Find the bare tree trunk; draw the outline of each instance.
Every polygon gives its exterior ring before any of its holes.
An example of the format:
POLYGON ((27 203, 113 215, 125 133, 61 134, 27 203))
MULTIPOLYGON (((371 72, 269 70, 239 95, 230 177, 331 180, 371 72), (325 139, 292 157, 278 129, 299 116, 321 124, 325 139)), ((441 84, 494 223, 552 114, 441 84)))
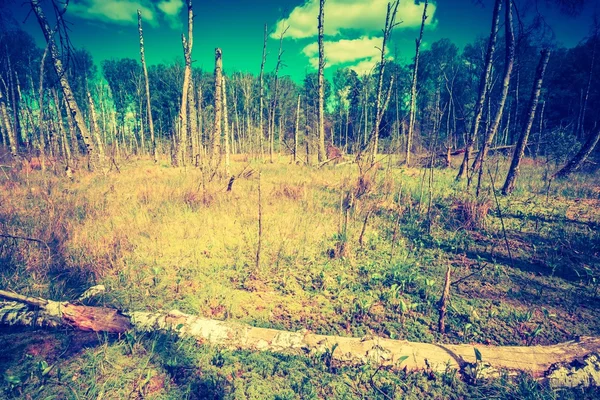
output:
POLYGON ((264 135, 264 72, 264 68, 266 60, 267 54, 267 50, 268 28, 266 23, 264 29, 264 38, 262 58, 260 70, 259 83, 259 121, 258 144, 260 149, 261 157, 264 153, 263 145, 264 135))
POLYGON ((175 151, 172 160, 173 166, 184 166, 186 162, 187 154, 188 107, 188 94, 191 76, 191 56, 193 45, 193 17, 192 0, 187 0, 188 16, 188 38, 182 33, 182 42, 185 62, 184 77, 182 92, 182 96, 179 115, 179 135, 176 140, 175 151))
POLYGON ((142 98, 140 93, 138 97, 139 105, 139 133, 141 145, 141 155, 145 155, 146 153, 145 135, 144 124, 143 99, 142 101, 142 98))
POLYGON ((99 129, 98 124, 95 108, 94 102, 89 89, 86 89, 86 92, 88 99, 90 110, 90 131, 92 132, 97 144, 99 156, 100 156, 100 160, 104 160, 105 155, 104 151, 104 147, 98 130, 99 129))
POLYGON ((235 122, 231 125, 235 125, 235 129, 231 129, 231 139, 232 145, 231 154, 237 154, 241 152, 242 144, 242 133, 238 109, 238 100, 237 85, 235 85, 235 75, 232 80, 233 84, 232 97, 234 117, 235 117, 235 122), (237 137, 237 147, 236 144, 236 135, 237 137))
POLYGON ((90 133, 85 124, 84 118, 81 112, 73 93, 60 59, 58 48, 53 38, 53 32, 50 28, 38 0, 31 0, 31 7, 37 18, 39 24, 43 32, 46 41, 50 48, 50 53, 52 58, 55 71, 58 76, 68 110, 80 134, 85 145, 89 157, 88 164, 88 169, 93 170, 98 159, 98 155, 95 149, 90 133))
MULTIPOLYGON (((386 45, 390 35, 395 25, 395 19, 399 2, 398 0, 393 3, 388 3, 385 25, 383 32, 382 46, 380 50, 381 54, 379 69, 378 83, 376 96, 375 111, 375 121, 372 136, 372 144, 371 165, 374 164, 378 152, 380 127, 381 122, 385 108, 382 103, 383 80, 385 68, 385 55, 386 45)), ((424 10, 423 24, 426 19, 425 11, 424 10)), ((428 0, 425 1, 425 9, 427 8, 428 0)))
POLYGON ((222 54, 221 49, 217 48, 215 50, 215 69, 214 74, 215 78, 214 105, 214 120, 212 140, 213 149, 212 149, 214 162, 217 162, 216 158, 220 152, 222 129, 222 112, 223 108, 222 97, 223 93, 222 86, 223 81, 222 76, 222 54))
POLYGON ((0 89, 0 121, 2 124, 2 128, 7 134, 9 144, 12 157, 16 157, 18 153, 18 146, 16 136, 11 123, 6 104, 2 91, 0 89))
POLYGON ((450 297, 451 273, 451 266, 448 264, 445 277, 444 290, 439 302, 439 313, 438 328, 440 333, 443 334, 445 333, 445 319, 447 311, 447 304, 450 297))
POLYGON ((269 158, 271 163, 273 163, 274 147, 275 124, 275 120, 278 97, 278 75, 281 64, 281 59, 283 52, 282 45, 284 36, 288 28, 286 27, 280 36, 278 57, 275 72, 274 78, 272 100, 271 100, 269 120, 268 134, 269 146, 269 158))
POLYGON ((138 21, 138 25, 140 44, 140 51, 141 63, 145 81, 146 103, 146 107, 148 122, 149 131, 150 131, 152 149, 151 150, 154 162, 156 163, 158 160, 158 156, 155 137, 153 119, 151 109, 151 98, 149 84, 149 79, 146 65, 143 33, 142 24, 142 17, 141 10, 137 9, 138 21))
POLYGON ((203 135, 203 97, 202 86, 198 83, 197 94, 197 99, 196 97, 197 107, 198 129, 196 141, 197 147, 194 153, 194 161, 196 166, 198 166, 198 158, 202 149, 204 148, 203 135))
MULTIPOLYGON (((71 165, 72 153, 72 148, 70 143, 67 137, 66 130, 64 129, 62 115, 62 110, 60 101, 59 96, 57 91, 53 89, 52 92, 54 100, 59 127, 59 129, 61 136, 61 140, 63 144, 63 153, 65 158, 66 168, 69 169, 71 165)), ((67 114, 68 127, 71 129, 71 124, 67 114)))
POLYGON ((18 98, 15 90, 15 86, 17 86, 14 81, 16 75, 12 68, 11 58, 7 56, 8 78, 7 96, 11 95, 10 96, 10 102, 12 107, 13 119, 12 129, 15 137, 18 148, 22 141, 22 137, 21 134, 22 132, 20 120, 20 108, 19 104, 20 100, 20 94, 18 98))
POLYGON ((529 104, 529 110, 526 123, 517 143, 511 164, 502 191, 502 195, 509 195, 514 189, 515 183, 518 176, 521 159, 523 158, 529 135, 534 122, 535 114, 539 100, 544 76, 550 55, 550 50, 547 49, 542 50, 540 60, 536 71, 536 75, 529 104))
POLYGON ((413 138, 416 110, 415 109, 417 93, 416 86, 417 88, 417 79, 419 62, 420 48, 423 36, 424 26, 427 18, 426 11, 428 3, 426 0, 424 8, 421 27, 419 37, 416 41, 416 47, 415 60, 412 79, 411 90, 408 131, 406 143, 406 165, 410 166, 411 150, 413 138))
POLYGON ((5 146, 9 146, 9 141, 7 133, 7 129, 5 128, 3 118, 2 120, 1 110, 0 113, 0 131, 2 135, 2 144, 5 146))
POLYGON ((230 144, 229 131, 228 120, 229 122, 228 113, 227 103, 226 86, 226 81, 224 76, 222 76, 222 86, 223 108, 223 122, 225 142, 225 171, 228 176, 230 175, 230 144))
POLYGON ((574 172, 579 169, 592 152, 600 140, 600 129, 597 128, 595 133, 590 135, 588 139, 581 149, 569 162, 553 175, 554 178, 563 178, 574 172))
POLYGON ((319 53, 318 76, 318 162, 320 163, 326 160, 325 138, 324 119, 324 69, 325 65, 324 50, 324 45, 323 41, 324 35, 324 12, 325 0, 320 0, 320 4, 318 22, 318 43, 319 53))
MULTIPOLYGON (((520 62, 519 55, 517 52, 516 57, 517 57, 516 62, 517 68, 515 92, 515 101, 514 99, 515 107, 512 135, 510 129, 508 132, 508 144, 514 143, 514 139, 516 136, 518 127, 520 123, 520 112, 519 108, 520 88, 520 62)), ((522 32, 519 34, 522 35, 522 32)))
POLYGON ((194 159, 194 139, 197 135, 197 123, 196 106, 195 91, 194 80, 192 76, 189 83, 188 94, 188 110, 187 117, 188 115, 187 133, 186 137, 187 141, 185 144, 187 148, 186 152, 188 161, 193 165, 194 159))
POLYGON ((594 34, 592 39, 594 42, 592 53, 592 57, 586 90, 583 101, 583 104, 581 112, 581 116, 578 133, 578 136, 585 137, 585 119, 587 110, 587 106, 593 78, 594 74, 595 63, 597 46, 598 28, 599 29, 596 18, 594 24, 594 34))
POLYGON ((539 124, 536 143, 534 148, 533 151, 533 158, 537 160, 538 157, 540 152, 540 147, 542 139, 544 126, 545 111, 546 105, 546 101, 543 101, 541 107, 539 120, 539 124))
POLYGON ((475 140, 477 137, 482 116, 492 70, 493 58, 495 51, 501 8, 503 0, 495 0, 495 4, 493 13, 491 33, 489 39, 484 68, 480 82, 478 99, 475 105, 474 118, 471 129, 466 140, 464 157, 455 180, 463 179, 467 173, 471 154, 475 140))
POLYGON ((297 109, 296 116, 295 126, 294 137, 294 143, 293 160, 294 164, 297 162, 298 144, 299 127, 300 113, 300 95, 298 95, 297 109))
POLYGON ((489 127, 484 143, 475 160, 472 167, 472 173, 478 172, 478 179, 476 192, 478 197, 480 191, 483 168, 488 151, 492 144, 495 138, 501 122, 506 101, 508 95, 514 62, 515 50, 515 42, 512 15, 512 5, 511 0, 506 0, 505 8, 505 26, 506 56, 503 83, 501 95, 496 113, 491 127, 489 127))
MULTIPOLYGON (((45 62, 49 49, 48 43, 46 46, 40 62, 40 70, 38 100, 39 109, 38 120, 38 130, 39 128, 38 136, 40 155, 41 166, 42 170, 45 170, 46 157, 45 150, 46 144, 44 134, 45 127, 44 116, 44 70, 45 62)), ((62 122, 59 117, 58 121, 58 125, 59 131, 62 131, 62 122)), ((33 89, 33 81, 32 83, 32 91, 33 89)), ((56 114, 60 116, 60 113, 56 114)))

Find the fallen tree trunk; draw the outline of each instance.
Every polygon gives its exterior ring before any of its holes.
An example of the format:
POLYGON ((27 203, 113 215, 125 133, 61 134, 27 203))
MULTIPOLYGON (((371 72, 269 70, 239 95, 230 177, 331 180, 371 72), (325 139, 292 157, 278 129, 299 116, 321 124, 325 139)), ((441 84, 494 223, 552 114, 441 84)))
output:
MULTIPOLYGON (((495 147, 488 149, 488 152, 493 153, 493 152, 504 151, 510 150, 515 148, 516 145, 507 145, 505 146, 501 146, 495 147)), ((465 153, 466 149, 462 148, 464 149, 460 149, 450 152, 449 154, 450 156, 454 156, 461 155, 465 153)), ((448 153, 438 153, 437 156, 439 158, 443 157, 447 157, 448 153)), ((480 150, 476 150, 474 154, 478 154, 480 150)), ((533 145, 538 143, 534 143, 530 145, 533 145)), ((428 155, 425 157, 429 157, 428 155)), ((539 143, 542 144, 542 142, 539 143)))
POLYGON ((463 371, 477 371, 479 377, 493 377, 498 375, 498 370, 523 371, 556 387, 591 386, 600 386, 600 338, 583 337, 576 340, 549 346, 503 346, 436 344, 419 343, 375 337, 355 338, 314 334, 306 330, 295 332, 255 327, 231 321, 220 321, 177 312, 125 312, 103 307, 92 307, 23 296, 0 290, 0 297, 10 301, 0 302, 0 324, 46 327, 71 327, 79 330, 120 333, 133 329, 146 332, 168 331, 182 337, 192 337, 200 342, 228 348, 302 355, 330 353, 335 361, 351 365, 363 365, 368 363, 413 371, 420 370, 446 371, 448 367, 463 371), (480 355, 476 355, 475 347, 480 355))

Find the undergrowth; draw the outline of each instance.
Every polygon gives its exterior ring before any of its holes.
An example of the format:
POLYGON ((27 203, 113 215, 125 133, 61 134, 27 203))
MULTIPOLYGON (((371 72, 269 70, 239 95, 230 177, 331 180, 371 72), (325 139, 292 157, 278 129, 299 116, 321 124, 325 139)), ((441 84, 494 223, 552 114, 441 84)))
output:
MULTIPOLYGON (((461 183, 454 183, 454 170, 435 169, 431 185, 428 170, 381 166, 365 171, 352 164, 317 169, 293 165, 282 159, 276 164, 234 161, 231 172, 239 174, 228 192, 228 179, 207 179, 199 169, 177 169, 143 160, 122 164, 120 170, 103 175, 79 172, 72 181, 39 171, 24 175, 15 170, 0 179, 0 234, 14 237, 0 237, 0 288, 52 299, 74 299, 90 285, 105 284, 107 293, 91 303, 131 310, 178 310, 217 319, 231 319, 256 326, 358 337, 371 335, 425 342, 478 343, 505 345, 549 344, 599 332, 600 238, 598 229, 600 197, 598 177, 581 174, 568 182, 544 182, 544 167, 531 162, 524 165, 516 193, 508 198, 495 196, 487 180, 478 199, 461 183), (437 332, 437 306, 447 265, 452 266, 454 276, 445 333, 437 332), (258 170, 261 174, 263 236, 261 262, 255 265, 258 236, 258 170)), ((581 392, 557 392, 521 375, 513 384, 504 378, 478 386, 466 385, 454 372, 405 374, 372 367, 354 368, 327 365, 325 360, 225 351, 175 339, 165 334, 150 337, 96 338, 92 346, 67 353, 49 352, 47 361, 24 345, 0 360, 5 396, 43 398, 128 398, 394 398, 480 398, 484 397, 535 398, 578 397, 581 392), (47 375, 41 373, 50 365, 56 365, 47 375)), ((72 335, 43 334, 60 349, 70 347, 62 342, 72 335)), ((22 333, 4 333, 0 341, 27 341, 22 333)), ((507 165, 498 159, 490 176, 502 177, 507 165)))

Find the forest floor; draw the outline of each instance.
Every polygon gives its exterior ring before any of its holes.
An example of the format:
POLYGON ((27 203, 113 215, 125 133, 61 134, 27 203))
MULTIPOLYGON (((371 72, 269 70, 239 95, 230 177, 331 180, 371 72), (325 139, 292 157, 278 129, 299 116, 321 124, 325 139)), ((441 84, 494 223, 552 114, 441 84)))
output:
MULTIPOLYGON (((582 336, 600 335, 600 174, 581 173, 548 186, 543 178, 549 173, 547 165, 526 159, 515 192, 510 197, 494 196, 489 182, 500 188, 508 166, 505 159, 493 159, 477 200, 463 182, 454 183, 455 169, 402 168, 386 156, 375 168, 361 172, 356 164, 328 165, 320 169, 290 164, 288 156, 271 165, 235 156, 230 170, 238 177, 227 192, 229 178, 215 179, 195 168, 171 168, 166 160, 156 165, 145 159, 120 163, 120 171, 89 173, 78 171, 72 180, 47 172, 5 169, 0 174, 0 234, 39 239, 42 243, 0 237, 0 288, 56 300, 74 300, 90 285, 105 284, 106 294, 88 303, 135 311, 178 310, 211 318, 235 320, 256 326, 358 337, 370 335, 424 342, 518 345, 552 344, 582 336), (438 304, 447 267, 452 266, 451 295, 445 333, 438 333, 438 304), (257 267, 259 196, 259 170, 262 216, 261 257, 257 267), (346 217, 344 210, 349 198, 354 199, 346 217)), ((190 398, 280 399, 303 398, 592 398, 600 396, 598 389, 553 390, 525 375, 465 383, 454 370, 444 374, 395 372, 369 365, 359 368, 336 365, 325 354, 308 358, 264 353, 229 351, 178 339, 170 334, 127 334, 119 338, 93 334, 5 329, 0 331, 0 398, 134 398, 171 399, 190 398)))

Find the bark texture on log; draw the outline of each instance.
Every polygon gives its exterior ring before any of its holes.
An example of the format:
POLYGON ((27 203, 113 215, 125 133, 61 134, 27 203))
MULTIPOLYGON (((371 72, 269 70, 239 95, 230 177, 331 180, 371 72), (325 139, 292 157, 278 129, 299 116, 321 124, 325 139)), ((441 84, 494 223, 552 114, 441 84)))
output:
POLYGON ((363 365, 369 363, 414 371, 428 369, 443 373, 448 367, 462 370, 467 366, 479 365, 485 376, 493 377, 498 375, 498 369, 526 372, 557 387, 585 385, 600 385, 600 338, 589 337, 550 346, 493 346, 462 344, 431 344, 381 338, 369 336, 360 338, 320 335, 304 330, 293 332, 264 328, 259 328, 231 321, 220 321, 177 312, 138 312, 122 313, 118 310, 100 307, 91 307, 27 297, 0 291, 0 297, 7 298, 12 301, 0 303, 0 324, 46 327, 71 327, 76 329, 120 333, 133 329, 145 332, 168 331, 182 337, 192 337, 200 342, 232 349, 241 349, 255 351, 268 351, 299 355, 332 353, 332 359, 338 362, 351 365, 363 365), (477 362, 475 348, 480 352, 482 361, 477 362))

